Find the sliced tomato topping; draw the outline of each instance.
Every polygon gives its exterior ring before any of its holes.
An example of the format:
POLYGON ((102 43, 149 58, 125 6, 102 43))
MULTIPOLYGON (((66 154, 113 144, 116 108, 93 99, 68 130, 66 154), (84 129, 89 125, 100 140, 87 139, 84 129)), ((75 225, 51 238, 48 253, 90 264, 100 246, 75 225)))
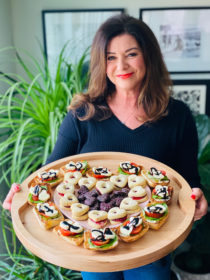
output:
POLYGON ((133 228, 132 232, 130 233, 134 235, 139 233, 142 229, 143 228, 142 224, 138 226, 133 228))
POLYGON ((166 176, 166 171, 162 170, 161 171, 162 175, 166 176))
POLYGON ((32 197, 33 201, 38 201, 39 200, 38 196, 33 195, 32 197))
POLYGON ((123 225, 124 226, 126 226, 129 222, 129 220, 128 220, 124 222, 123 225))
POLYGON ((73 236, 78 234, 79 233, 75 233, 68 230, 66 230, 60 227, 59 229, 62 235, 65 236, 73 236))
MULTIPOLYGON (((38 210, 39 215, 49 218, 49 216, 44 214, 43 212, 39 212, 38 210)), ((51 202, 48 202, 48 203, 50 206, 55 205, 51 202)), ((55 207, 55 209, 56 209, 56 208, 55 207)))
MULTIPOLYGON (((143 226, 142 225, 142 224, 138 226, 133 228, 132 232, 131 233, 132 235, 137 234, 141 231, 143 226)), ((128 220, 124 222, 123 225, 123 226, 127 226, 125 225, 129 224, 129 220, 128 220)))
POLYGON ((49 182, 47 181, 52 181, 57 179, 57 177, 52 177, 54 178, 42 179, 42 181, 46 181, 49 182))
POLYGON ((109 243, 110 240, 109 239, 104 241, 91 239, 91 241, 94 245, 99 246, 105 245, 105 244, 109 243))
MULTIPOLYGON (((122 168, 123 172, 127 173, 128 174, 135 174, 130 172, 129 171, 122 168)), ((131 162, 131 166, 132 165, 136 167, 140 167, 135 163, 131 162)))
POLYGON ((145 211, 146 215, 150 217, 157 218, 159 218, 163 216, 165 214, 163 213, 164 214, 158 213, 153 213, 145 211))
POLYGON ((105 178, 106 176, 98 174, 95 174, 93 171, 93 176, 98 179, 105 178))
POLYGON ((152 194, 156 194, 156 190, 154 189, 153 188, 152 194))
POLYGON ((77 171, 77 169, 71 170, 66 169, 67 174, 69 172, 73 172, 77 171))

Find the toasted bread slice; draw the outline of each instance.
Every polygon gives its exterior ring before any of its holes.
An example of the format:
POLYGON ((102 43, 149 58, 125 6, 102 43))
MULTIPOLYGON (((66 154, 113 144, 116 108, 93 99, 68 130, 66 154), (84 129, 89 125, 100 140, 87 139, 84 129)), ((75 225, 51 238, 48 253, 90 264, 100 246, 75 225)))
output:
POLYGON ((78 246, 82 244, 84 240, 84 233, 80 234, 82 235, 77 237, 71 236, 65 236, 60 233, 59 226, 55 226, 57 227, 54 227, 53 232, 55 233, 63 239, 71 244, 78 246))
POLYGON ((41 184, 45 183, 43 184, 50 186, 51 188, 55 187, 60 184, 63 180, 63 176, 61 174, 56 180, 56 181, 50 183, 46 181, 47 182, 42 182, 38 176, 35 177, 34 180, 36 184, 41 184))
POLYGON ((125 242, 130 243, 128 242, 133 242, 141 238, 149 229, 149 225, 145 222, 143 222, 143 229, 137 234, 128 236, 124 236, 120 235, 120 225, 117 229, 116 232, 120 239, 125 242))
POLYGON ((142 169, 141 174, 146 180, 148 184, 151 188, 153 188, 157 185, 168 185, 170 181, 168 178, 167 182, 165 179, 164 181, 150 178, 148 176, 148 172, 147 170, 143 170, 142 169))
POLYGON ((100 251, 110 250, 115 248, 118 244, 118 239, 117 234, 114 240, 112 241, 112 245, 105 244, 104 246, 100 247, 101 246, 96 246, 93 244, 91 244, 89 240, 90 240, 91 232, 89 231, 85 231, 84 236, 84 248, 91 250, 100 251))
POLYGON ((58 213, 58 217, 54 218, 52 218, 46 219, 45 217, 40 215, 38 210, 34 206, 33 211, 34 213, 37 218, 39 223, 41 227, 47 230, 56 226, 59 225, 60 222, 64 220, 64 217, 60 211, 57 207, 55 207, 59 214, 58 213))
POLYGON ((158 230, 166 221, 169 215, 169 212, 167 212, 167 213, 164 217, 159 220, 155 221, 157 222, 152 222, 147 219, 146 218, 144 214, 142 214, 142 217, 145 222, 146 223, 150 226, 148 227, 155 230, 158 230))

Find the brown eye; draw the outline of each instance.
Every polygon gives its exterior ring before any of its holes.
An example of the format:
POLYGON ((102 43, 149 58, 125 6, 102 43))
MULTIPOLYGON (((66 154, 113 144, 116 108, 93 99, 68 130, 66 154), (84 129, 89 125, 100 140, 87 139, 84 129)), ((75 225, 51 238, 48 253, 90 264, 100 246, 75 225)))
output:
POLYGON ((115 59, 115 57, 113 56, 108 56, 107 59, 109 61, 111 61, 115 59))

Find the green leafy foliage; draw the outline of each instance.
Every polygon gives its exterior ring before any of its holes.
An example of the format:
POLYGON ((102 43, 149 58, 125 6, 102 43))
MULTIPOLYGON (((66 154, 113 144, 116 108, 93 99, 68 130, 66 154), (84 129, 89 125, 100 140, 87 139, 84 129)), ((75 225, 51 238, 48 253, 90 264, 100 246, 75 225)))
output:
POLYGON ((198 157, 198 165, 199 173, 201 178, 201 182, 204 187, 204 193, 209 203, 210 201, 210 118, 206 115, 199 115, 195 116, 196 125, 198 133, 199 144, 198 157))
POLYGON ((30 71, 30 67, 22 59, 20 55, 16 52, 16 56, 20 65, 27 76, 27 80, 17 75, 0 74, 0 82, 6 83, 9 87, 8 90, 0 95, 0 158, 1 156, 0 167, 3 175, 0 179, 0 184, 4 179, 9 186, 14 182, 21 182, 32 172, 45 162, 48 156, 51 152, 55 144, 59 127, 67 111, 67 106, 69 105, 74 94, 78 92, 83 92, 87 84, 88 78, 87 72, 83 71, 87 54, 87 50, 77 64, 68 64, 63 55, 66 45, 60 53, 58 60, 55 78, 51 77, 46 59, 43 53, 43 65, 30 56, 30 58, 36 70, 35 74, 30 71))
MULTIPOLYGON (((26 63, 16 50, 15 54, 18 62, 25 74, 24 77, 14 74, 0 72, 0 83, 7 83, 8 90, 4 93, 0 92, 0 167, 0 185, 4 180, 9 188, 13 182, 21 182, 44 163, 51 152, 55 144, 59 127, 63 119, 67 112, 67 108, 71 101, 74 94, 83 92, 88 84, 87 59, 88 49, 76 64, 72 64, 67 62, 64 56, 65 45, 58 58, 56 73, 55 77, 51 77, 46 58, 42 51, 43 58, 41 63, 29 54, 26 55, 31 64, 26 63)), ((44 261, 33 255, 20 244, 17 239, 12 225, 10 212, 2 210, 1 215, 2 231, 7 254, 0 255, 0 279, 47 279, 81 279, 80 273, 52 265, 44 261)))

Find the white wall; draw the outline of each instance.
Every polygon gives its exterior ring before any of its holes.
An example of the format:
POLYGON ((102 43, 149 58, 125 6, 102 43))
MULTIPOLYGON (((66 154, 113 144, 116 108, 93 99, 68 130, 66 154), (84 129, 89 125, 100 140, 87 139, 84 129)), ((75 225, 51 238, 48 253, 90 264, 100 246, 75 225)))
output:
MULTIPOLYGON (((15 68, 13 63, 11 61, 10 57, 11 51, 3 51, 3 49, 8 48, 8 47, 13 45, 12 21, 11 20, 12 16, 11 15, 11 4, 10 0, 0 0, 0 71, 8 73, 10 72, 14 72, 15 68)), ((0 93, 5 91, 7 87, 4 83, 0 83, 0 93)))
MULTIPOLYGON (((36 57, 40 57, 40 52, 37 40, 43 43, 42 23, 41 18, 41 11, 48 9, 74 9, 119 8, 125 8, 128 13, 133 16, 139 18, 139 9, 149 7, 165 7, 206 6, 210 6, 210 0, 178 0, 174 1, 166 0, 117 0, 88 0, 90 1, 78 0, 74 1, 70 0, 10 0, 11 2, 12 17, 13 21, 12 25, 13 29, 13 40, 16 47, 25 49, 36 57)), ((205 74, 200 75, 196 75, 184 76, 186 78, 190 77, 201 78, 209 78, 210 76, 205 74)), ((173 78, 180 78, 180 76, 174 75, 173 78)))

